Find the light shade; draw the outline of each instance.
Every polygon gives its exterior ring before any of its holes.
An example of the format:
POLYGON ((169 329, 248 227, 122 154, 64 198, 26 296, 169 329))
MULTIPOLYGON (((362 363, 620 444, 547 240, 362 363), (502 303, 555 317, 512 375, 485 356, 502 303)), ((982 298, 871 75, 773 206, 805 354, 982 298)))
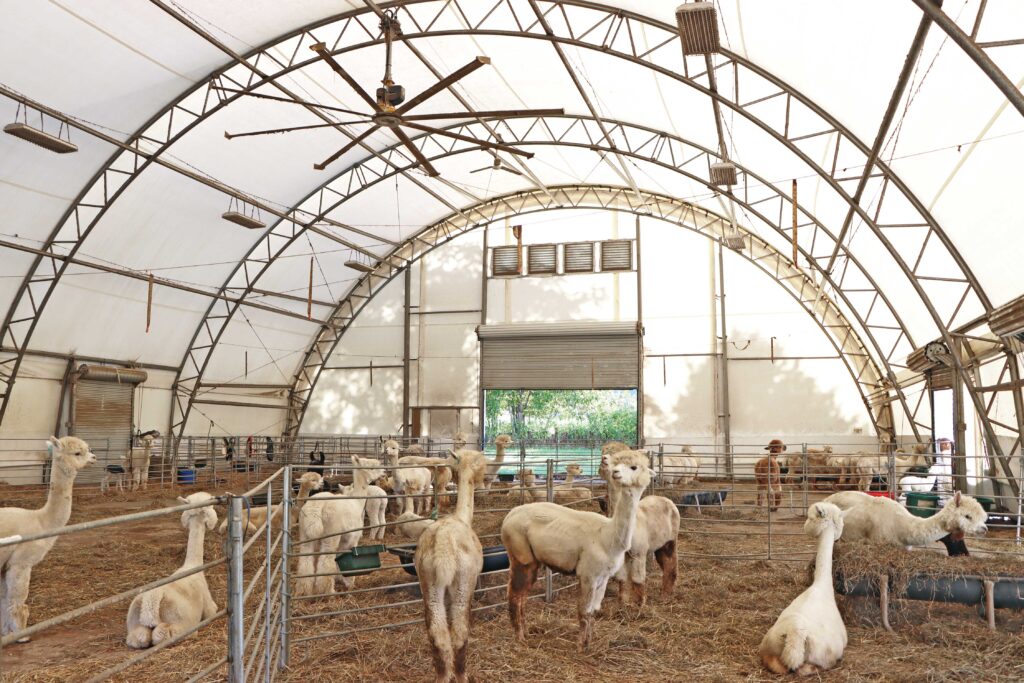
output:
POLYGON ((222 214, 222 218, 234 223, 250 229, 261 229, 266 227, 266 224, 253 216, 249 216, 245 214, 235 211, 229 211, 222 214))
POLYGON ((713 163, 710 167, 710 176, 711 184, 715 186, 733 186, 737 184, 737 170, 735 165, 730 162, 713 163))
POLYGON ((683 48, 684 55, 701 55, 719 52, 720 47, 717 16, 713 2, 694 2, 681 5, 676 9, 677 25, 683 48))
POLYGON ((68 141, 22 123, 12 123, 4 126, 4 132, 54 152, 64 154, 78 151, 78 146, 68 141))
POLYGON ((745 240, 743 234, 739 232, 733 232, 725 235, 724 234, 723 241, 726 247, 736 251, 741 251, 745 246, 745 240))
POLYGON ((351 258, 345 261, 345 266, 354 270, 367 273, 373 272, 375 269, 375 265, 365 261, 359 260, 355 258, 351 258))

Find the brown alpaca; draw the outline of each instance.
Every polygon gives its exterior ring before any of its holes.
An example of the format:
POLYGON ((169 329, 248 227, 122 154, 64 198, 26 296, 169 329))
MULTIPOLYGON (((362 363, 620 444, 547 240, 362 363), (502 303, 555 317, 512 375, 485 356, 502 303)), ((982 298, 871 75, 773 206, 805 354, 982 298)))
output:
POLYGON ((467 683, 466 664, 472 600, 477 579, 483 567, 482 545, 472 527, 474 504, 474 490, 484 482, 487 460, 481 452, 463 450, 456 454, 452 451, 450 460, 456 469, 458 481, 457 503, 454 513, 429 526, 420 537, 414 561, 424 603, 426 628, 432 651, 437 683, 448 683, 452 678, 458 683, 467 683))
POLYGON ((761 507, 763 499, 767 499, 767 503, 771 511, 776 511, 781 503, 782 495, 781 472, 779 463, 774 453, 770 453, 769 455, 759 460, 755 466, 755 477, 757 485, 757 506, 761 507))

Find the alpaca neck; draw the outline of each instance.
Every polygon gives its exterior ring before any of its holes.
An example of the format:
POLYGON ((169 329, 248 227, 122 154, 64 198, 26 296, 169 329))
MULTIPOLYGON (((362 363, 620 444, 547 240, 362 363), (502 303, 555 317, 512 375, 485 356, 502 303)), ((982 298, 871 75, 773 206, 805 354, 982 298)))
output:
POLYGON ((492 462, 496 464, 500 464, 504 462, 505 454, 505 448, 504 444, 496 444, 496 454, 494 459, 492 462))
POLYGON ((197 517, 190 522, 185 561, 182 568, 188 568, 197 566, 203 564, 204 552, 204 544, 206 527, 202 519, 197 517))
POLYGON ((367 493, 369 482, 369 471, 362 469, 355 469, 353 475, 352 494, 360 496, 365 496, 367 493))
POLYGON ((565 483, 567 486, 572 484, 574 481, 575 475, 571 472, 567 471, 565 479, 565 483))
POLYGON ((41 512, 45 524, 51 527, 57 527, 64 526, 70 517, 72 502, 73 484, 77 471, 54 458, 51 469, 51 481, 47 500, 41 512))
POLYGON ((456 504, 454 516, 466 525, 471 525, 474 509, 474 482, 469 472, 461 472, 459 477, 456 504))
POLYGON ((618 490, 615 496, 615 503, 609 527, 611 535, 606 546, 610 551, 624 551, 630 547, 636 522, 636 513, 642 489, 634 488, 616 487, 618 490))
POLYGON ((834 536, 834 531, 830 528, 822 531, 818 539, 817 550, 813 583, 818 586, 827 585, 831 585, 833 580, 832 575, 832 567, 834 536))
POLYGON ((955 530, 951 525, 947 527, 947 521, 952 515, 952 502, 933 516, 925 519, 914 517, 912 521, 913 526, 909 538, 904 539, 908 545, 924 545, 938 540, 955 530))

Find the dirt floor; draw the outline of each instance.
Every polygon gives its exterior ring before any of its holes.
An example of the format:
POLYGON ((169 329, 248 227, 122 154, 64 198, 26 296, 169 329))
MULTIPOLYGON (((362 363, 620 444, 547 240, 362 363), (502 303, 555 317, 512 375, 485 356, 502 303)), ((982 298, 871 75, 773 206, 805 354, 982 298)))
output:
MULTIPOLYGON (((756 661, 757 644, 783 608, 806 587, 812 546, 802 534, 803 491, 786 492, 781 510, 771 515, 753 507, 754 492, 742 484, 730 492, 726 508, 686 512, 681 525, 679 580, 673 596, 660 596, 660 574, 655 565, 648 580, 649 603, 643 612, 620 606, 611 587, 588 654, 577 654, 575 592, 571 577, 555 576, 553 584, 560 591, 552 603, 532 599, 528 606, 529 642, 525 647, 513 643, 504 605, 504 572, 480 579, 482 587, 495 589, 478 596, 470 650, 470 672, 477 683, 500 681, 659 681, 757 681, 774 679, 756 661)), ((991 633, 975 609, 896 601, 893 634, 878 626, 878 608, 870 599, 840 599, 851 639, 840 667, 820 677, 826 681, 1024 681, 1024 627, 1019 614, 998 612, 999 630, 991 633)), ((290 667, 277 679, 305 683, 324 681, 431 681, 433 676, 416 586, 293 602, 293 642, 306 637, 362 630, 293 644, 290 667), (357 614, 322 616, 316 614, 376 607, 357 614), (381 631, 375 626, 412 621, 406 626, 381 631)), ((185 534, 176 515, 63 537, 33 574, 30 623, 172 573, 183 560, 185 534)), ((7 646, 0 654, 0 682, 82 681, 137 653, 124 646, 126 601, 36 636, 30 644, 7 646)), ((222 619, 200 633, 115 677, 116 681, 184 681, 226 654, 226 630, 222 619)), ((151 487, 146 493, 102 497, 94 491, 77 492, 71 523, 166 506, 195 489, 151 487)), ((517 502, 516 492, 478 495, 475 526, 485 546, 501 543, 495 536, 505 513, 483 511, 508 508, 517 502)), ((387 553, 384 570, 356 578, 356 590, 415 581, 387 553)), ((43 492, 0 488, 2 505, 41 506, 43 492)), ((206 572, 215 600, 223 608, 227 573, 223 566, 206 572)), ((223 536, 215 531, 206 536, 206 560, 221 557, 223 536)), ((996 531, 984 542, 970 541, 971 547, 994 546, 1011 532, 996 531)), ((245 577, 253 576, 260 559, 255 552, 246 562, 245 577)), ((245 489, 244 482, 228 482, 210 492, 245 489)), ((386 544, 407 542, 388 530, 386 544)), ((224 667, 205 680, 225 680, 224 667)), ((702 489, 724 488, 726 484, 700 483, 702 489)), ((542 597, 545 582, 539 580, 533 592, 542 597)), ((827 494, 809 493, 807 503, 827 494)))

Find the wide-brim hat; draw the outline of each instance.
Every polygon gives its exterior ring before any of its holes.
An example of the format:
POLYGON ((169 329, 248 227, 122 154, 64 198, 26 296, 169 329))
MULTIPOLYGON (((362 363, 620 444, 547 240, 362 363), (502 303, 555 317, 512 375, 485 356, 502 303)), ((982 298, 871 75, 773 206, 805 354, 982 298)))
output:
POLYGON ((768 443, 770 444, 763 449, 766 450, 771 450, 773 446, 781 446, 783 451, 787 450, 787 446, 782 440, 778 439, 773 439, 768 443))

